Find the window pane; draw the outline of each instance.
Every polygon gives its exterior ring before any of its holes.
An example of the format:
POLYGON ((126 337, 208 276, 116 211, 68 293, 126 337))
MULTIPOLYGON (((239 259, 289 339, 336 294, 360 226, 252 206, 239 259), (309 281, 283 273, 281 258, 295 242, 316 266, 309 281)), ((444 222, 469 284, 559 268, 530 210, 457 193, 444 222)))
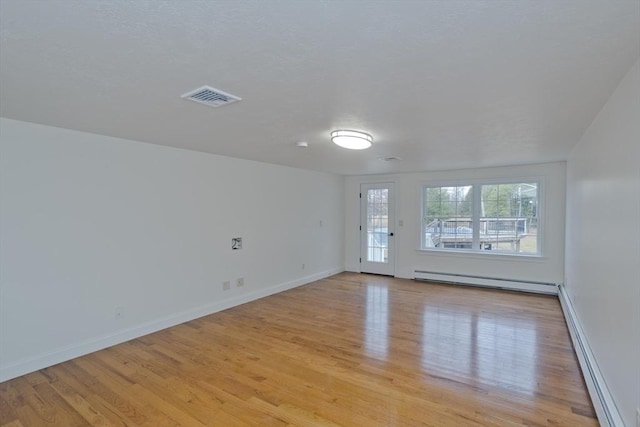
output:
POLYGON ((388 263, 388 206, 389 202, 388 197, 388 189, 369 189, 367 192, 367 261, 371 262, 388 263))
POLYGON ((484 251, 494 251, 506 253, 525 253, 534 254, 538 253, 537 230, 537 215, 538 187, 537 183, 510 183, 495 185, 481 185, 480 243, 480 249, 484 251))
POLYGON ((473 198, 470 186, 454 186, 450 187, 424 187, 424 202, 423 235, 422 239, 424 248, 454 248, 471 249, 473 238, 471 226, 472 202, 473 198))

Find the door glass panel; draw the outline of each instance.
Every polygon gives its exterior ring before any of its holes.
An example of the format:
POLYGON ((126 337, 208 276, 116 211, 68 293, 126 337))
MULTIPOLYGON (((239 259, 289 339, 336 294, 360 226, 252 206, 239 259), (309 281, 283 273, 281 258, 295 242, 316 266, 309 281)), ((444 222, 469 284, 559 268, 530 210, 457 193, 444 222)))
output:
POLYGON ((368 189, 367 194, 367 262, 388 263, 388 227, 389 189, 368 189))

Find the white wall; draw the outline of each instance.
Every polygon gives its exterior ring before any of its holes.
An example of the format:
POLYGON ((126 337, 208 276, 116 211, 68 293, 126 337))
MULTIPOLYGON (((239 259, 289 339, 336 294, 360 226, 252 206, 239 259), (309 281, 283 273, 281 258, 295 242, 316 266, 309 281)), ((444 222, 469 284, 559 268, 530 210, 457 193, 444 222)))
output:
POLYGON ((635 410, 640 407, 640 283, 638 278, 640 258, 640 66, 637 61, 569 156, 567 170, 567 201, 566 288, 601 372, 627 426, 635 425, 635 410))
POLYGON ((344 177, 223 157, 4 119, 0 120, 0 381, 133 337, 343 270, 344 177), (231 251, 231 237, 244 238, 244 250, 231 251), (234 289, 222 292, 222 281, 231 280, 234 289), (235 278, 245 277, 245 287, 235 288, 235 278), (122 318, 115 318, 116 307, 122 307, 122 318))
POLYGON ((348 271, 359 271, 359 239, 360 209, 358 196, 361 182, 395 182, 396 198, 396 220, 405 222, 403 227, 396 226, 396 277, 412 278, 416 269, 432 271, 557 283, 563 282, 564 262, 565 169, 565 164, 560 162, 547 164, 460 170, 376 176, 354 176, 346 178, 345 199, 346 203, 345 240, 346 259, 345 266, 348 271), (419 251, 421 220, 420 216, 421 186, 426 183, 449 183, 454 182, 467 183, 471 179, 540 178, 543 189, 541 202, 544 213, 542 256, 538 258, 490 254, 473 254, 427 251, 419 251))

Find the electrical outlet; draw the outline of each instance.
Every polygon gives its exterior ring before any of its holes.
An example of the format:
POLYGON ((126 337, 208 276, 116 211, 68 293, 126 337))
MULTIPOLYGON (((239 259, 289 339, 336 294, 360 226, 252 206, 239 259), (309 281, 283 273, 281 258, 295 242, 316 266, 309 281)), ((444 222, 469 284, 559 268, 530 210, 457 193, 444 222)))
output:
POLYGON ((303 271, 304 270, 306 266, 303 262, 302 267, 303 271))
POLYGON ((236 286, 239 287, 244 286, 245 282, 244 284, 244 278, 238 278, 236 281, 236 286))
POLYGON ((123 307, 116 307, 115 312, 115 319, 118 320, 122 318, 124 314, 124 310, 123 307))
POLYGON ((223 284, 223 290, 226 291, 226 290, 230 290, 231 286, 230 281, 224 281, 223 284))

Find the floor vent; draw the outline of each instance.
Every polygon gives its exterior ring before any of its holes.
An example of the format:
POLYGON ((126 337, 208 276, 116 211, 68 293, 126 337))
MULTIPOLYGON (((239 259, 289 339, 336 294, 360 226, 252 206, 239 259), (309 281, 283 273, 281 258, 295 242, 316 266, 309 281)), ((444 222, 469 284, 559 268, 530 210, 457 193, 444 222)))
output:
POLYGON ((184 94, 180 97, 215 108, 233 103, 241 100, 241 98, 227 93, 209 86, 204 86, 184 94))

